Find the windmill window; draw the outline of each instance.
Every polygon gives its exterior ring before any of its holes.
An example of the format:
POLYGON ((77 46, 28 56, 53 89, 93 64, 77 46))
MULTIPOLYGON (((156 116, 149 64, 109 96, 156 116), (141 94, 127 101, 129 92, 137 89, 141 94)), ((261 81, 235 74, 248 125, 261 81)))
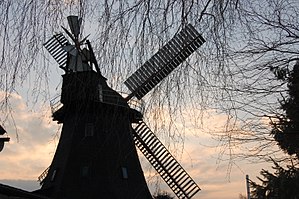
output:
POLYGON ((85 126, 85 136, 88 137, 89 137, 94 135, 94 124, 92 123, 87 123, 85 126))
POLYGON ((122 175, 124 179, 128 179, 128 172, 126 167, 122 167, 121 170, 122 168, 122 175))
POLYGON ((103 102, 103 94, 102 85, 100 84, 98 84, 98 92, 99 96, 98 96, 100 101, 103 102))
POLYGON ((81 176, 84 177, 88 177, 89 173, 89 167, 87 166, 83 166, 81 169, 81 176))
POLYGON ((53 182, 54 181, 56 176, 57 170, 55 169, 52 174, 51 179, 50 181, 53 182))

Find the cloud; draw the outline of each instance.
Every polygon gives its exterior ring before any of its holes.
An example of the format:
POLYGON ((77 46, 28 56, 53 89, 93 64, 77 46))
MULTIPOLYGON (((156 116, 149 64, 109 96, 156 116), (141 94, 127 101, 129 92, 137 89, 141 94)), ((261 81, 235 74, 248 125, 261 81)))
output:
MULTIPOLYGON (((184 133, 184 142, 176 145, 168 144, 169 140, 165 139, 163 133, 159 132, 158 136, 162 138, 161 141, 170 147, 171 152, 189 174, 198 184, 202 190, 194 196, 194 199, 212 199, 216 198, 227 199, 238 199, 240 194, 245 195, 246 191, 245 175, 249 174, 252 179, 256 181, 255 177, 259 175, 261 168, 269 168, 268 163, 252 164, 248 164, 248 162, 242 161, 236 163, 232 162, 232 166, 227 162, 219 160, 220 154, 222 148, 216 146, 220 143, 209 134, 210 130, 221 130, 226 124, 226 117, 215 113, 211 111, 206 115, 203 116, 203 120, 200 125, 195 124, 193 119, 188 118, 188 110, 187 110, 181 114, 185 114, 185 122, 176 121, 175 125, 178 132, 184 133)), ((151 172, 154 172, 142 157, 141 160, 147 179, 151 180, 150 186, 151 190, 155 190, 156 183, 152 181, 158 181, 151 172)), ((160 188, 171 193, 171 192, 164 182, 160 180, 160 188)))
MULTIPOLYGON (((39 189, 37 178, 50 164, 54 154, 57 140, 53 140, 54 135, 58 132, 58 127, 56 123, 52 121, 49 107, 39 112, 35 112, 28 109, 22 97, 13 93, 11 100, 14 110, 13 114, 16 126, 12 122, 8 122, 5 127, 11 138, 10 142, 6 144, 4 149, 0 154, 0 183, 6 184, 27 190, 39 189), (19 139, 18 141, 14 133, 17 128, 19 139)), ((219 149, 212 147, 218 144, 209 134, 207 128, 220 127, 225 123, 225 116, 214 114, 210 112, 199 129, 192 120, 185 119, 184 123, 177 122, 175 125, 177 131, 183 133, 184 139, 184 143, 180 142, 177 145, 169 144, 172 153, 186 170, 200 186, 202 190, 193 199, 212 199, 216 198, 229 199, 237 199, 240 193, 245 193, 245 173, 253 177, 257 176, 261 168, 265 168, 265 165, 249 165, 243 162, 238 163, 238 166, 233 166, 229 177, 228 174, 228 164, 218 161, 219 149)), ((140 158, 146 175, 149 180, 150 188, 153 192, 156 188, 156 183, 158 178, 161 183, 161 178, 156 176, 152 168, 142 156, 140 158)), ((170 140, 162 133, 158 135, 165 139, 161 139, 165 144, 170 140)), ((170 191, 163 182, 159 186, 162 190, 166 190, 170 191)))
MULTIPOLYGON (((39 175, 49 166, 55 150, 55 144, 53 141, 53 136, 57 130, 57 126, 54 121, 53 123, 49 113, 48 115, 49 110, 41 110, 41 112, 34 112, 28 109, 22 97, 16 94, 12 94, 10 103, 13 108, 12 117, 14 121, 10 120, 6 120, 5 124, 5 128, 11 138, 10 142, 6 143, 4 148, 0 155, 0 182, 10 180, 29 180, 29 181, 36 180, 39 175)), ((25 181, 20 184, 26 184, 26 181, 25 181)))

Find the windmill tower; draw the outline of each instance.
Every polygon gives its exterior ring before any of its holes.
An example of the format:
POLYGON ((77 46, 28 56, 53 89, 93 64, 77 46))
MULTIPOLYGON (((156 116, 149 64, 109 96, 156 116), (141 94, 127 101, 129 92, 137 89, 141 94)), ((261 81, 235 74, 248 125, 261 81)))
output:
POLYGON ((36 192, 52 198, 81 198, 130 199, 134 198, 141 199, 152 198, 146 184, 135 146, 136 145, 173 191, 178 198, 192 198, 200 189, 194 181, 169 152, 161 142, 143 121, 143 115, 138 106, 130 107, 135 98, 139 100, 158 84, 200 46, 206 41, 201 36, 192 25, 188 25, 124 82, 131 92, 127 97, 123 97, 107 85, 106 80, 101 74, 90 43, 86 38, 79 41, 81 19, 75 16, 69 16, 68 20, 71 30, 71 34, 67 29, 63 28, 74 44, 70 43, 62 33, 53 36, 44 46, 58 63, 60 68, 64 70, 61 98, 62 107, 54 111, 53 119, 63 124, 61 135, 57 149, 51 165, 40 177, 42 188, 36 192), (87 47, 82 48, 83 44, 87 47))

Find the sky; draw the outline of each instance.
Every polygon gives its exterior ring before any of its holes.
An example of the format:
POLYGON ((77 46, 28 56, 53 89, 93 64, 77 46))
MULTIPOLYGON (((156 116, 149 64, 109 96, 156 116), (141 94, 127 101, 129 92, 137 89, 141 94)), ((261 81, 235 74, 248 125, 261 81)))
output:
MULTIPOLYGON (((29 100, 28 91, 33 89, 29 87, 22 90, 20 87, 18 93, 13 93, 11 99, 11 106, 13 109, 12 117, 3 124, 11 140, 5 146, 2 152, 0 152, 0 183, 6 184, 30 191, 38 189, 39 185, 37 181, 38 176, 50 165, 58 142, 58 138, 61 126, 52 121, 49 103, 39 103, 35 104, 33 110, 31 104, 27 107, 29 100)), ((210 129, 206 126, 202 126, 200 129, 194 128, 188 122, 184 124, 177 123, 176 125, 180 130, 185 132, 185 136, 184 145, 171 146, 171 151, 189 174, 198 184, 202 190, 193 199, 213 199, 217 198, 226 199, 238 199, 240 194, 246 195, 245 175, 248 174, 253 181, 258 182, 257 177, 262 168, 266 169, 270 169, 271 165, 267 163, 251 163, 244 160, 235 162, 231 166, 228 161, 221 160, 221 146, 207 133, 210 129), (189 127, 186 132, 184 127, 189 127)), ((157 179, 152 169, 141 155, 140 159, 149 184, 150 189, 154 192, 157 179)), ((225 116, 217 115, 212 112, 209 117, 206 117, 204 123, 213 128, 217 128, 223 126, 226 120, 225 116)), ((51 95, 58 91, 52 88, 56 88, 60 80, 52 82, 53 78, 49 77, 49 85, 51 95)), ((162 190, 167 188, 162 181, 160 185, 162 190)), ((53 71, 60 70, 58 67, 54 67, 53 71)), ((0 90, 0 100, 3 95, 0 90)), ((189 117, 184 119, 189 122, 189 117)), ((188 112, 188 108, 184 111, 188 112)))
MULTIPOLYGON (((43 105, 37 112, 27 107, 27 100, 18 94, 12 94, 11 103, 13 110, 14 123, 6 123, 5 128, 11 139, 10 143, 6 143, 4 148, 0 155, 0 183, 6 184, 30 191, 35 190, 39 188, 37 178, 50 164, 54 154, 57 145, 59 132, 61 127, 52 121, 50 107, 49 105, 43 105)), ((172 149, 178 160, 189 174, 198 184, 202 190, 193 199, 212 199, 216 198, 229 199, 238 199, 240 194, 246 195, 245 175, 248 174, 252 180, 258 182, 256 178, 262 168, 270 168, 269 164, 254 164, 244 161, 236 162, 230 170, 228 162, 219 160, 220 148, 214 147, 216 143, 209 134, 205 133, 205 127, 202 129, 196 129, 188 128, 189 130, 185 132, 185 137, 184 148, 178 148, 179 152, 177 153, 172 149)), ((154 192, 157 178, 145 159, 141 156, 140 158, 147 178, 150 189, 154 192)), ((226 120, 223 116, 214 116, 208 117, 206 123, 216 128, 226 120)), ((184 125, 177 124, 177 127, 182 129, 189 125, 188 123, 184 125)), ((162 182, 160 186, 161 190, 165 189, 166 185, 162 182)))
MULTIPOLYGON (((13 93, 10 102, 13 109, 12 118, 5 122, 4 126, 11 140, 5 146, 3 150, 0 154, 0 183, 6 184, 30 191, 39 189, 38 177, 51 163, 58 142, 58 138, 61 126, 52 121, 50 107, 49 103, 39 103, 32 105, 27 92, 33 89, 25 83, 25 88, 19 88, 19 93, 13 93)), ((199 186, 202 190, 194 196, 194 199, 213 199, 217 198, 226 199, 238 199, 240 194, 246 195, 246 190, 245 175, 248 174, 252 180, 257 182, 256 176, 258 176, 262 168, 269 169, 271 165, 265 163, 255 164, 244 161, 235 162, 232 166, 228 161, 220 160, 221 154, 221 147, 216 147, 219 143, 212 138, 207 132, 211 130, 223 127, 227 117, 210 113, 208 117, 204 117, 204 123, 208 124, 200 129, 193 127, 188 118, 185 118, 185 123, 176 123, 177 130, 185 133, 185 139, 183 144, 178 144, 176 149, 175 146, 170 147, 170 151, 175 154, 177 159, 199 186), (188 130, 184 129, 188 126, 188 130)), ((162 183, 158 186, 163 190, 166 190, 173 195, 164 183, 161 178, 157 178, 153 170, 141 154, 140 158, 148 183, 150 189, 154 194, 157 179, 162 183)), ((52 96, 60 90, 55 89, 61 80, 59 79, 61 71, 56 66, 53 70, 56 77, 49 77, 49 90, 52 96)), ((4 93, 0 91, 0 99, 4 93)), ((189 111, 187 106, 185 112, 189 111)))

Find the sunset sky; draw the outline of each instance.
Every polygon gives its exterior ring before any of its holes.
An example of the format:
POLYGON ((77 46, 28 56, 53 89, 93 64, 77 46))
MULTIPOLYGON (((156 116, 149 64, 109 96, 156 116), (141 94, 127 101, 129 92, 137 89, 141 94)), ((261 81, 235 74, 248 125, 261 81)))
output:
MULTIPOLYGON (((12 112, 5 121, 1 121, 8 134, 11 139, 9 143, 6 143, 4 148, 0 155, 0 183, 9 185, 30 191, 39 189, 38 177, 51 163, 59 139, 59 135, 61 128, 57 123, 52 121, 50 105, 49 101, 55 95, 60 93, 61 77, 62 70, 57 65, 53 59, 48 60, 49 56, 46 52, 45 55, 40 55, 47 64, 40 66, 41 74, 44 69, 47 76, 41 86, 41 90, 49 93, 42 93, 39 95, 46 95, 47 101, 42 102, 41 97, 36 100, 31 94, 35 91, 37 78, 30 75, 21 87, 16 88, 12 94, 9 102, 12 112)), ((248 174, 251 180, 258 182, 257 177, 262 169, 271 169, 271 163, 255 163, 247 161, 243 159, 230 159, 230 157, 222 153, 228 150, 209 133, 220 129, 224 129, 227 121, 227 116, 217 113, 212 110, 206 110, 207 115, 201 115, 203 124, 195 127, 194 120, 188 113, 192 112, 196 116, 201 114, 201 113, 185 104, 181 113, 185 123, 176 121, 175 126, 178 132, 182 132, 184 140, 177 143, 173 144, 171 139, 160 132, 161 140, 169 146, 169 149, 202 190, 198 194, 194 196, 194 199, 213 199, 217 198, 226 199, 238 199, 240 194, 246 196, 246 189, 245 176, 248 174)), ((165 190, 174 196, 173 194, 156 174, 142 155, 140 155, 140 160, 151 191, 155 193, 157 181, 161 182, 158 187, 162 190, 165 190)), ((86 23, 86 32, 92 34, 99 30, 91 30, 92 24, 86 23)), ((209 75, 208 71, 198 70, 199 74, 204 77, 197 79, 204 81, 206 77, 203 75, 209 75)), ((130 70, 120 65, 119 71, 125 70, 128 74, 130 70)), ((115 69, 113 64, 113 68, 108 68, 103 67, 104 72, 115 69)), ((118 73, 109 75, 118 80, 118 73)), ((0 91, 0 100, 3 100, 4 91, 0 91)), ((243 149, 235 147, 231 149, 236 152, 243 149)), ((98 49, 101 44, 96 42, 98 49)), ((39 48, 42 48, 42 43, 39 43, 39 48)), ((62 22, 66 25, 66 20, 62 22)), ((194 97, 193 101, 198 100, 194 97)))
MULTIPOLYGON (((39 188, 37 181, 37 177, 50 165, 58 140, 57 136, 59 131, 59 127, 51 118, 50 107, 45 104, 40 108, 41 111, 33 111, 26 106, 26 99, 17 94, 13 94, 11 102, 13 108, 13 115, 15 124, 11 123, 4 124, 10 138, 10 142, 6 144, 4 149, 0 154, 0 183, 6 184, 28 190, 34 190, 39 188)), ((246 191, 245 179, 245 175, 248 174, 252 180, 257 181, 256 177, 262 168, 269 168, 269 164, 254 164, 244 161, 236 162, 230 169, 228 162, 219 159, 221 148, 217 147, 217 142, 211 138, 209 134, 205 133, 205 129, 194 129, 190 128, 185 132, 186 136, 185 138, 184 149, 178 149, 184 152, 177 152, 177 159, 195 180, 199 185, 202 190, 193 198, 210 199, 218 198, 227 199, 238 199, 240 193, 245 195, 246 191)), ((141 161, 143 165, 146 176, 149 172, 148 179, 151 190, 155 190, 154 185, 157 179, 154 175, 153 169, 148 169, 150 168, 145 159, 141 156, 141 161)), ((225 120, 220 116, 211 116, 207 118, 206 123, 216 128, 222 125, 225 120)), ((162 190, 166 187, 163 183, 160 186, 162 190)), ((183 125, 178 124, 178 128, 184 128, 183 125)))

